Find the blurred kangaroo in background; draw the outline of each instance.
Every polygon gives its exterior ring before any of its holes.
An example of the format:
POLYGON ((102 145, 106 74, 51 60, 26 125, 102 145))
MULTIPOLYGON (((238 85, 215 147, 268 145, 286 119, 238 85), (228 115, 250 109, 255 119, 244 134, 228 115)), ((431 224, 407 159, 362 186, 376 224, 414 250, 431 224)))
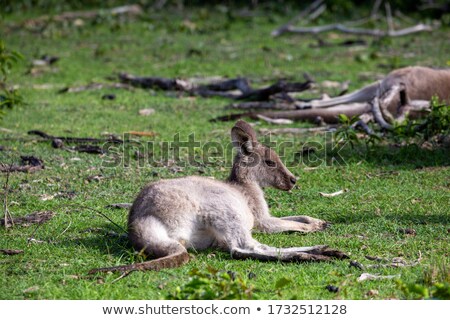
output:
POLYGON ((361 89, 349 94, 325 100, 313 100, 304 104, 304 107, 322 108, 351 103, 356 103, 369 102, 376 98, 380 99, 380 106, 383 113, 384 117, 391 121, 395 119, 403 120, 405 116, 409 113, 414 117, 420 116, 423 111, 429 109, 431 99, 434 95, 444 102, 450 103, 450 69, 436 69, 416 66, 399 69, 392 71, 382 80, 369 85, 361 89))
POLYGON ((284 165, 274 151, 258 142, 255 132, 249 124, 240 119, 231 130, 232 141, 238 151, 228 180, 223 182, 212 179, 194 176, 168 180, 162 180, 145 186, 135 200, 130 210, 128 222, 128 234, 130 242, 136 250, 156 259, 130 265, 93 269, 90 273, 109 271, 155 270, 181 266, 189 261, 188 248, 199 250, 215 247, 229 251, 232 257, 238 259, 252 258, 264 261, 272 260, 285 261, 316 261, 329 260, 333 257, 342 259, 348 257, 343 253, 324 246, 277 248, 265 245, 252 238, 251 232, 253 228, 260 231, 269 233, 289 231, 310 232, 326 229, 327 222, 306 216, 294 216, 277 218, 270 215, 262 188, 271 187, 287 191, 293 189, 297 179, 284 165))

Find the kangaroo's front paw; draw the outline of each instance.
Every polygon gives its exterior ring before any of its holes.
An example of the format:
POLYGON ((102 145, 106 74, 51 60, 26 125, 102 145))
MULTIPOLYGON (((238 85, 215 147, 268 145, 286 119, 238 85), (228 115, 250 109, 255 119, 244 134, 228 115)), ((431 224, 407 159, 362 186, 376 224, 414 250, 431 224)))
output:
POLYGON ((331 223, 323 220, 314 218, 307 216, 287 216, 289 217, 284 217, 281 219, 295 221, 307 225, 307 229, 311 232, 317 231, 321 231, 331 226, 331 223))

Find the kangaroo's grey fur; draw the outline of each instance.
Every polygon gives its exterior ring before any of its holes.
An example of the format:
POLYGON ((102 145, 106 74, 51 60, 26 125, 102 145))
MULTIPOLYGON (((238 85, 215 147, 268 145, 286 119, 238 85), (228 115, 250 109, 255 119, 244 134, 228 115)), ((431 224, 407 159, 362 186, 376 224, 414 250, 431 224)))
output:
POLYGON ((325 246, 282 248, 271 247, 260 243, 251 237, 252 228, 264 232, 276 232, 291 231, 310 232, 326 229, 327 222, 306 216, 296 216, 277 218, 270 215, 262 188, 269 186, 288 191, 294 187, 296 179, 280 160, 274 151, 258 142, 254 131, 250 125, 240 119, 232 129, 231 134, 234 146, 238 149, 229 178, 225 182, 194 176, 169 180, 163 180, 147 185, 136 198, 130 210, 128 224, 129 238, 135 249, 157 259, 136 264, 91 270, 91 272, 105 271, 152 270, 179 266, 189 261, 188 248, 199 250, 216 247, 229 251, 234 259, 252 258, 260 260, 298 261, 307 260, 328 260, 332 257, 341 258, 347 257, 341 252, 329 249, 325 246))

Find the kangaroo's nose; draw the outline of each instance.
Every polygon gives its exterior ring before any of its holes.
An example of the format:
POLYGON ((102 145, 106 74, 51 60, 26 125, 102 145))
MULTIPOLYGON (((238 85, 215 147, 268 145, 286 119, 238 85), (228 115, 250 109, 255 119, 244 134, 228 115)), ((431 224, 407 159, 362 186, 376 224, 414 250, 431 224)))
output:
POLYGON ((291 183, 294 184, 296 183, 297 179, 295 177, 291 177, 290 180, 291 183))

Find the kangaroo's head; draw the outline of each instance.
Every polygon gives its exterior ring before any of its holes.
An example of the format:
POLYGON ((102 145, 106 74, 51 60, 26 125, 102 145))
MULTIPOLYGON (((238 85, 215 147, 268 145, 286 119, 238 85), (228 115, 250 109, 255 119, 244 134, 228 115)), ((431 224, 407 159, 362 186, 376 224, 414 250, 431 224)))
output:
POLYGON ((238 150, 230 177, 230 181, 239 182, 248 182, 253 181, 257 183, 262 187, 270 186, 282 190, 291 190, 294 186, 296 182, 296 178, 285 166, 281 161, 278 155, 271 149, 263 145, 257 141, 256 133, 250 125, 244 121, 239 120, 231 130, 231 136, 234 147, 238 150))

